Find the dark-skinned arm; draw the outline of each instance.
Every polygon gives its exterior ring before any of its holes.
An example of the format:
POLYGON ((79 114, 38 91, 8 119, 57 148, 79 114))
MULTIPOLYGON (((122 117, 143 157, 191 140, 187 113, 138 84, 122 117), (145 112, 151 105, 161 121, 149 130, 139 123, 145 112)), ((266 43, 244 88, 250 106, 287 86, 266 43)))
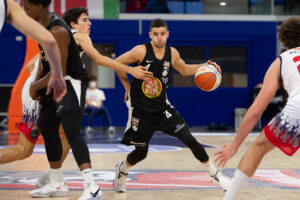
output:
MULTIPOLYGON (((68 31, 62 27, 58 26, 57 26, 50 28, 50 31, 56 40, 57 43, 59 48, 61 60, 62 66, 61 64, 63 75, 64 77, 66 73, 66 68, 68 53, 68 48, 70 41, 70 37, 68 31)), ((37 95, 36 94, 38 90, 43 88, 47 87, 47 85, 51 75, 51 71, 49 71, 47 75, 46 75, 42 78, 32 83, 30 89, 30 94, 33 99, 37 99, 37 95)))

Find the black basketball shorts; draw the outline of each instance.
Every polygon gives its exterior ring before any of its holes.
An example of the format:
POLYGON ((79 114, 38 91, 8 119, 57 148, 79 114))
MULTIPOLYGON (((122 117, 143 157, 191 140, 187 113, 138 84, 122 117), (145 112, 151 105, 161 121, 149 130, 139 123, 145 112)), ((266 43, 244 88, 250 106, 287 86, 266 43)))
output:
POLYGON ((173 106, 168 105, 163 109, 156 112, 147 112, 137 108, 129 108, 129 116, 126 129, 125 134, 121 143, 127 145, 145 146, 151 139, 155 131, 161 131, 171 136, 177 137, 180 133, 185 131, 189 128, 187 123, 175 109, 173 106))

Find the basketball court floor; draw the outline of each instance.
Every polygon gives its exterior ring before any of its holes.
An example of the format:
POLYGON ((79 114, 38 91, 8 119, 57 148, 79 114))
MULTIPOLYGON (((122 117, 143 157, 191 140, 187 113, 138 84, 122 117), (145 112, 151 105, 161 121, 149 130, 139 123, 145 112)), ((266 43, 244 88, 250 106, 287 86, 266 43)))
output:
MULTIPOLYGON (((122 136, 121 130, 114 137, 110 138, 103 132, 97 131, 90 138, 86 138, 89 144, 93 168, 97 182, 103 190, 107 200, 221 200, 225 193, 217 186, 210 183, 208 175, 204 168, 193 156, 189 149, 185 148, 181 142, 175 139, 157 132, 151 142, 150 151, 147 158, 132 169, 128 177, 127 188, 126 193, 115 193, 112 187, 112 181, 114 177, 114 167, 120 160, 124 160, 126 156, 133 148, 119 144, 122 136)), ((255 175, 241 192, 236 199, 241 200, 293 200, 300 199, 300 166, 299 151, 292 157, 288 157, 277 149, 266 156, 255 175)), ((40 144, 35 147, 34 153, 30 158, 8 164, 0 165, 0 200, 32 199, 27 192, 35 188, 34 184, 36 180, 42 173, 48 169, 48 165, 43 145, 40 144)), ((70 153, 63 165, 65 179, 71 191, 68 197, 56 198, 50 198, 48 199, 69 200, 78 199, 82 192, 82 180, 81 175, 71 153, 70 153)), ((192 131, 199 142, 206 146, 207 151, 211 156, 222 145, 229 142, 233 139, 232 133, 228 132, 220 132, 216 133, 204 131, 198 132, 192 131)), ((231 178, 237 165, 242 156, 257 136, 249 136, 241 147, 238 153, 230 160, 222 171, 227 176, 231 178)), ((2 133, 0 135, 0 149, 7 145, 12 145, 16 143, 18 135, 9 136, 2 133)), ((40 138, 39 143, 43 140, 40 138)))

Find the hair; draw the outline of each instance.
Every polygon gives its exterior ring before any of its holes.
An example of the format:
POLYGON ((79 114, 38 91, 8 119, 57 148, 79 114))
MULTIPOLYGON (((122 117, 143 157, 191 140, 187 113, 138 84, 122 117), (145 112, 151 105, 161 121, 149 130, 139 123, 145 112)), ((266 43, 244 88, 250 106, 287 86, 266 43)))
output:
POLYGON ((51 4, 52 0, 28 0, 29 3, 36 5, 40 4, 45 8, 49 6, 51 4))
POLYGON ((74 8, 72 8, 66 11, 65 12, 63 18, 67 25, 71 28, 72 28, 71 26, 71 22, 73 22, 77 24, 78 22, 78 18, 82 15, 80 14, 84 13, 88 15, 88 9, 84 7, 78 6, 80 7, 74 8))
POLYGON ((286 48, 291 49, 300 46, 300 17, 291 17, 282 23, 278 29, 278 37, 279 39, 286 48))
POLYGON ((150 30, 152 30, 152 28, 166 27, 166 29, 168 29, 168 25, 167 25, 166 21, 160 18, 157 18, 153 20, 150 25, 150 30))
POLYGON ((89 78, 89 81, 97 81, 98 80, 96 76, 95 75, 91 75, 89 78))

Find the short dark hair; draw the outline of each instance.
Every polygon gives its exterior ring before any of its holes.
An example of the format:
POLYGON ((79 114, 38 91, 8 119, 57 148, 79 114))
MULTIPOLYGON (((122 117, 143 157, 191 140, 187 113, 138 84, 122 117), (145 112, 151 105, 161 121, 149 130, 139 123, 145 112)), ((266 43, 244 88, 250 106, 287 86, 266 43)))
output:
POLYGON ((29 3, 36 5, 40 4, 45 8, 49 6, 51 4, 52 0, 28 0, 29 3))
POLYGON ((278 37, 281 42, 286 48, 291 49, 300 46, 300 17, 291 17, 282 23, 278 29, 278 37))
POLYGON ((77 24, 78 22, 78 18, 82 15, 80 14, 84 13, 88 15, 88 9, 84 7, 78 6, 80 7, 74 8, 72 8, 66 11, 65 12, 63 18, 67 25, 71 28, 72 28, 71 26, 71 22, 73 22, 77 24))
POLYGON ((153 20, 152 21, 150 25, 150 30, 151 32, 152 28, 167 27, 165 28, 168 29, 168 25, 167 25, 166 21, 160 18, 157 18, 153 20))
POLYGON ((97 81, 98 80, 96 76, 95 75, 91 75, 89 78, 89 81, 97 81))

